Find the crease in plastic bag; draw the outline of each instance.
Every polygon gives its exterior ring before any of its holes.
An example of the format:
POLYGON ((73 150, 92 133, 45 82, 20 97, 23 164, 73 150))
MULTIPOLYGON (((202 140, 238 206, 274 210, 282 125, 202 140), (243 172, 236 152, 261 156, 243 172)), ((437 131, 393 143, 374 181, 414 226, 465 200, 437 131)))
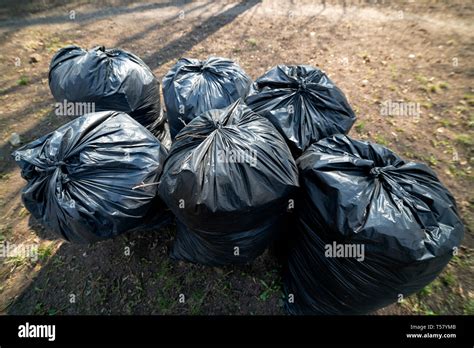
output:
POLYGON ((160 86, 158 81, 148 66, 136 55, 121 49, 105 49, 102 45, 87 51, 77 46, 68 46, 59 50, 51 60, 49 74, 49 85, 52 93, 57 102, 89 102, 94 103, 95 111, 107 111, 111 110, 125 112, 152 132, 165 146, 169 147, 171 141, 165 115, 161 109, 159 92, 160 86))
POLYGON ((159 187, 160 196, 177 217, 177 233, 171 253, 172 258, 210 265, 240 264, 250 262, 262 253, 278 236, 285 224, 288 216, 287 210, 288 202, 298 185, 297 168, 289 150, 283 138, 269 121, 253 112, 239 100, 226 108, 209 111, 192 120, 177 136, 166 161, 159 187))
POLYGON ((301 196, 297 204, 297 229, 288 251, 288 263, 284 279, 286 294, 294 294, 294 303, 286 303, 287 310, 292 314, 362 314, 370 312, 397 301, 400 295, 405 297, 420 290, 437 277, 452 257, 454 248, 460 246, 464 229, 453 197, 440 182, 433 171, 423 164, 405 161, 391 151, 381 146, 351 139, 343 135, 336 135, 322 140, 312 145, 296 162, 300 171, 301 196))
POLYGON ((307 65, 288 66, 278 65, 265 73, 253 83, 246 100, 247 105, 253 110, 269 119, 284 136, 296 158, 311 144, 327 136, 335 134, 347 134, 356 120, 355 115, 344 94, 329 78, 325 73, 318 69, 307 65))
POLYGON ((61 238, 78 243, 89 243, 113 237, 127 231, 152 227, 158 227, 170 220, 169 212, 157 196, 158 182, 167 153, 166 148, 146 129, 125 113, 110 111, 88 114, 77 118, 53 132, 38 139, 18 149, 12 155, 21 169, 21 175, 28 183, 22 191, 22 202, 35 218, 61 238))
POLYGON ((182 128, 198 115, 209 110, 225 108, 237 100, 246 96, 252 82, 250 78, 237 63, 229 59, 218 57, 210 57, 204 61, 188 58, 181 58, 170 70, 163 79, 163 92, 172 140, 182 128))

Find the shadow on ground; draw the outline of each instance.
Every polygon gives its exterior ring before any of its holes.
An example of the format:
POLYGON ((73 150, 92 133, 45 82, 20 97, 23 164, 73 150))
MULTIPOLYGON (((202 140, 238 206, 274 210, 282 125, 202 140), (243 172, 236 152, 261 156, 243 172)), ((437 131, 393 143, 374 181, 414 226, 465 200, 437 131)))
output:
MULTIPOLYGON (((16 29, 41 24, 58 24, 70 22, 69 11, 72 11, 78 7, 88 4, 94 5, 98 1, 88 0, 75 0, 71 1, 63 0, 36 1, 20 0, 5 0, 3 9, 0 13, 0 28, 7 27, 16 29), (38 13, 47 13, 61 7, 65 10, 63 14, 47 15, 34 18, 25 18, 19 23, 13 17, 38 13)), ((193 2, 189 0, 162 1, 145 4, 140 4, 136 6, 127 6, 137 2, 129 0, 106 0, 100 2, 101 7, 95 10, 84 12, 77 12, 75 20, 81 23, 86 23, 93 20, 97 20, 111 16, 139 12, 143 12, 170 6, 179 6, 193 2)))
POLYGON ((82 246, 64 243, 55 254, 49 257, 40 257, 41 270, 26 289, 7 309, 7 314, 207 314, 279 314, 283 313, 279 274, 275 260, 267 254, 262 255, 259 261, 247 266, 230 266, 219 269, 172 260, 168 256, 175 229, 172 225, 162 230, 122 235, 115 239, 88 246, 82 246), (179 300, 184 294, 184 302, 179 300))
MULTIPOLYGON (((179 58, 194 46, 208 37, 224 26, 230 23, 241 14, 258 4, 261 0, 251 0, 237 3, 226 10, 199 23, 188 33, 171 42, 149 55, 141 57, 150 67, 153 70, 171 60, 179 58)), ((40 131, 44 135, 70 120, 56 116, 51 111, 47 117, 23 132, 19 133, 21 139, 25 142, 33 140, 34 136, 40 131)), ((13 150, 12 146, 7 142, 0 146, 0 155, 2 158, 0 165, 0 171, 4 174, 11 172, 16 166, 10 154, 13 150)), ((125 38, 116 47, 123 47, 128 43, 141 37, 145 37, 150 32, 156 30, 161 26, 166 25, 167 21, 165 20, 150 26, 143 31, 125 38)), ((20 115, 30 115, 33 110, 47 106, 53 103, 53 99, 49 96, 45 95, 43 101, 32 106, 26 110, 21 110, 9 116, 10 119, 15 119, 20 115)), ((24 86, 18 85, 0 91, 0 96, 17 92, 24 86)), ((39 77, 32 80, 30 84, 38 83, 42 79, 47 77, 47 72, 39 77)), ((192 9, 194 11, 200 8, 204 7, 209 3, 205 3, 192 9)))

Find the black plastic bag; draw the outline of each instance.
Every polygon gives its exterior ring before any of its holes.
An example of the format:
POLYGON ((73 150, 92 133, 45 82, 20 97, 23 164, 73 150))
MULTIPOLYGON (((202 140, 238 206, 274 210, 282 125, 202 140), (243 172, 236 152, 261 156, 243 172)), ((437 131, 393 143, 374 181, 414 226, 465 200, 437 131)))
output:
POLYGON ((293 154, 296 158, 311 144, 327 136, 340 133, 344 134, 348 133, 356 119, 355 115, 342 91, 331 81, 325 73, 318 69, 306 65, 290 66, 280 65, 271 69, 255 81, 250 90, 246 101, 247 105, 254 111, 268 118, 284 136, 288 143, 293 154))
POLYGON ((173 258, 211 265, 220 265, 249 262, 262 253, 278 235, 287 217, 287 206, 291 195, 298 186, 297 167, 283 138, 268 120, 254 113, 239 100, 226 108, 205 112, 190 122, 178 135, 172 146, 160 180, 159 193, 163 200, 178 218, 178 230, 171 254, 173 258))
POLYGON ((210 57, 204 61, 187 58, 181 58, 166 75, 163 80, 163 92, 172 140, 179 131, 194 118, 202 113, 212 109, 218 109, 227 107, 238 99, 246 96, 252 82, 251 80, 238 64, 229 59, 217 57, 210 57))
POLYGON ((291 314, 363 314, 385 306, 418 291, 435 279, 449 261, 462 239, 464 229, 453 198, 446 188, 441 184, 433 171, 423 164, 406 162, 389 150, 379 145, 353 140, 343 135, 337 135, 322 140, 311 146, 297 161, 300 172, 301 200, 296 202, 297 226, 289 252, 288 267, 284 278, 286 295, 293 300, 286 303, 287 309, 291 314))
POLYGON ((166 148, 146 129, 125 113, 111 111, 88 114, 77 118, 53 132, 24 146, 12 154, 22 171, 22 177, 28 181, 22 192, 22 199, 25 206, 36 219, 59 236, 71 242, 89 243, 115 236, 123 232, 139 228, 158 226, 169 218, 169 214, 157 196, 158 182, 167 153, 166 148))
POLYGON ((112 110, 125 112, 152 132, 166 146, 170 145, 169 129, 160 104, 159 83, 153 73, 145 63, 135 55, 126 51, 118 49, 106 49, 102 46, 86 51, 76 46, 68 46, 56 52, 50 64, 49 81, 50 90, 58 103, 82 103, 86 102, 94 104, 95 111, 105 111, 112 110))

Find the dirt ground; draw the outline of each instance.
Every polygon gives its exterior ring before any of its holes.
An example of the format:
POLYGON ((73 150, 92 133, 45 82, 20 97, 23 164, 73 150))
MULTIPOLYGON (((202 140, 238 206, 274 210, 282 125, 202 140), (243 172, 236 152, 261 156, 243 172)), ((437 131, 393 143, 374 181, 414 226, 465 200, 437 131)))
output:
POLYGON ((474 73, 474 5, 469 1, 446 4, 441 2, 339 1, 287 1, 208 2, 166 1, 141 3, 124 1, 74 1, 66 6, 64 1, 21 2, 7 0, 0 14, 0 242, 39 245, 39 260, 22 257, 0 259, 0 312, 17 314, 283 314, 278 264, 267 253, 250 265, 242 267, 212 268, 169 260, 168 253, 174 234, 174 228, 152 232, 129 234, 88 247, 69 244, 58 240, 35 221, 21 204, 20 192, 25 183, 9 154, 15 149, 8 141, 13 132, 20 134, 22 143, 27 143, 67 122, 68 118, 56 116, 53 111, 54 102, 48 87, 48 64, 53 54, 68 43, 87 48, 101 45, 126 49, 140 55, 160 79, 181 56, 204 58, 215 55, 232 58, 254 79, 276 64, 309 64, 322 68, 345 93, 359 117, 350 134, 356 138, 372 140, 388 146, 408 159, 425 162, 433 168, 455 197, 466 227, 465 239, 460 250, 439 278, 420 292, 399 303, 380 310, 375 314, 474 314, 473 239, 474 226, 473 163, 474 92, 472 84, 474 73), (383 116, 380 108, 386 100, 420 104, 421 114, 414 116, 383 116), (185 304, 178 301, 179 294, 185 294, 185 304), (125 254, 126 247, 130 247, 131 255, 125 254))

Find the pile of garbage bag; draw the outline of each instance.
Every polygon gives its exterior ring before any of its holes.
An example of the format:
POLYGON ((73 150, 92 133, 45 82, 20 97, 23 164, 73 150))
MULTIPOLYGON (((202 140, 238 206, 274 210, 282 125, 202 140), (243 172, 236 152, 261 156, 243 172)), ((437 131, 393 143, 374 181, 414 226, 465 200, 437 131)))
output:
POLYGON ((18 149, 13 154, 27 183, 22 192, 23 204, 39 222, 62 238, 74 243, 90 243, 114 237, 124 232, 150 230, 159 233, 161 227, 175 219, 177 232, 170 253, 172 258, 213 266, 250 263, 268 249, 275 250, 282 267, 286 310, 291 314, 364 314, 385 306, 422 289, 442 271, 460 245, 464 229, 453 197, 427 165, 406 161, 385 147, 347 137, 356 117, 343 92, 319 69, 305 65, 273 67, 254 82, 233 60, 217 57, 204 60, 181 58, 164 78, 162 90, 167 113, 160 106, 159 84, 153 73, 137 56, 119 49, 107 50, 100 46, 88 51, 70 45, 60 50, 51 61, 49 79, 51 91, 58 102, 92 102, 96 110, 79 116, 56 130, 18 149))

